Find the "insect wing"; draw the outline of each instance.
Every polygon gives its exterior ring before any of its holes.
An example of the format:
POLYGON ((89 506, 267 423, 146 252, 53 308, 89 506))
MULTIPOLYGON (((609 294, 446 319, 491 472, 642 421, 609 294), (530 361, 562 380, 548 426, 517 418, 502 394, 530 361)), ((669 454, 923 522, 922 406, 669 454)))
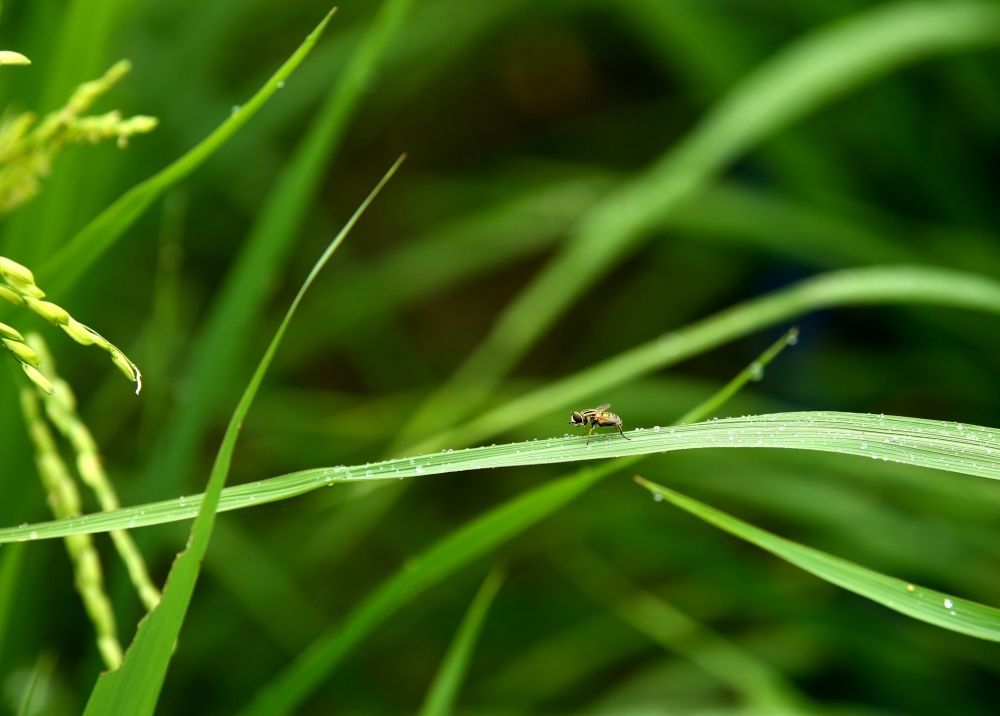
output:
POLYGON ((612 405, 609 403, 603 403, 592 409, 592 411, 598 413, 606 411, 612 405))

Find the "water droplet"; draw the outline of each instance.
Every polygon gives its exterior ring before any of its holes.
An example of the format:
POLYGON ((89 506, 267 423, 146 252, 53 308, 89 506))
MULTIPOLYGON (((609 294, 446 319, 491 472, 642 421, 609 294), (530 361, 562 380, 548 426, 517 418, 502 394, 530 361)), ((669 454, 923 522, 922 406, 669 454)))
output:
POLYGON ((372 473, 373 474, 371 470, 366 470, 365 474, 367 478, 368 477, 372 477, 372 473))
POLYGON ((791 346, 797 345, 799 338, 799 332, 796 328, 789 331, 787 339, 787 344, 791 346))
POLYGON ((657 425, 652 428, 653 432, 660 432, 661 429, 659 425, 657 425))
POLYGON ((418 464, 415 468, 416 473, 418 473, 418 474, 423 472, 423 467, 419 465, 418 464))
POLYGON ((755 382, 761 381, 764 377, 764 366, 758 361, 754 361, 750 367, 750 379, 755 382))
POLYGON ((658 493, 659 492, 655 492, 652 494, 654 502, 660 502, 664 499, 662 494, 658 493))
POLYGON ((285 86, 285 82, 282 80, 276 83, 277 90, 278 89, 283 89, 285 86))
POLYGON ((29 535, 29 539, 34 540, 38 539, 38 533, 35 531, 31 531, 29 535))
POLYGON ((912 584, 907 584, 906 587, 907 591, 911 593, 915 591, 915 586, 912 584))
POLYGON ((946 609, 950 609, 954 606, 952 600, 947 598, 945 598, 943 602, 943 604, 946 609))
POLYGON ((860 448, 861 450, 865 450, 868 448, 868 444, 863 442, 860 444, 860 448))
POLYGON ((231 115, 235 115, 236 114, 241 110, 241 105, 236 104, 231 107, 231 115))

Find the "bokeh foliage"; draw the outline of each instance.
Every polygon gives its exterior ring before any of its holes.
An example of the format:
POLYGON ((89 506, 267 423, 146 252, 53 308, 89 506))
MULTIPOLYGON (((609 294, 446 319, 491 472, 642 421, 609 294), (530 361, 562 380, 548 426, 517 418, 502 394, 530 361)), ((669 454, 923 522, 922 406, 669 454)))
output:
MULTIPOLYGON (((138 400, 102 357, 49 341, 125 505, 202 492, 228 417, 308 268, 401 151, 410 157, 306 297, 247 418, 233 461, 229 485, 319 466, 365 464, 424 445, 435 449, 563 435, 568 412, 609 400, 629 428, 670 424, 744 368, 793 321, 801 336, 718 416, 788 410, 842 410, 997 426, 1000 340, 994 292, 999 275, 1000 9, 995 3, 606 1, 438 0, 343 4, 312 53, 225 142, 146 191, 140 186, 239 114, 330 7, 308 0, 289 9, 259 0, 149 2, 33 0, 3 3, 2 46, 28 55, 34 64, 0 71, 0 96, 7 107, 44 114, 121 58, 134 68, 96 108, 159 117, 159 127, 127 148, 68 146, 36 197, 3 219, 0 253, 37 269, 51 298, 116 342, 143 370, 144 392, 138 400), (126 224, 89 223, 138 184, 126 224)), ((1000 605, 996 519, 1000 493, 991 480, 833 453, 698 449, 663 454, 602 478, 559 465, 462 472, 382 485, 340 485, 291 500, 219 515, 160 702, 160 712, 234 713, 352 615, 374 610, 348 657, 317 681, 300 713, 406 713, 418 711, 480 583, 498 561, 508 573, 486 616, 456 702, 459 713, 675 713, 774 706, 863 712, 991 713, 1000 666, 996 645, 916 621, 838 589, 653 499, 630 480, 634 472, 776 534, 872 569, 989 605, 1000 605), (450 545, 474 555, 483 529, 514 538, 417 595, 403 565, 450 545), (506 500, 558 501, 562 490, 580 492, 571 503, 520 533, 506 500)), ((14 712, 34 673, 34 702, 54 714, 80 713, 102 665, 61 544, 42 541, 0 547, 0 707, 14 712)), ((6 462, 0 481, 0 525, 41 521, 48 515, 18 405, 18 368, 0 386, 6 462)), ((157 581, 165 577, 191 526, 183 522, 134 531, 157 581)), ((97 539, 124 643, 143 610, 107 540, 97 539)))

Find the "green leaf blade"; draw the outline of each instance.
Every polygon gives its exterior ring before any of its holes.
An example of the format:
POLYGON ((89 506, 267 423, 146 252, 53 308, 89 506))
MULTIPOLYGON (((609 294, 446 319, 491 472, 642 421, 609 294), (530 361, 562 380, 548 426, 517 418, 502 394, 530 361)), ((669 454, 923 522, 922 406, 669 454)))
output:
MULTIPOLYGON (((1000 429, 925 419, 839 412, 809 411, 738 417, 670 427, 638 428, 627 432, 629 441, 614 433, 599 435, 588 445, 583 435, 551 438, 449 451, 352 466, 314 468, 224 489, 218 507, 219 511, 236 510, 285 499, 341 483, 392 480, 501 468, 627 458, 692 449, 789 449, 826 452, 905 464, 990 479, 1000 479, 1000 429)), ((202 496, 190 496, 74 518, 0 529, 0 544, 4 543, 130 528, 189 519, 198 512, 202 496)))
POLYGON ((167 669, 199 576, 201 564, 209 542, 221 494, 229 471, 236 442, 244 419, 248 411, 299 304, 320 271, 369 205, 399 167, 402 158, 397 161, 351 217, 314 265, 297 293, 259 363, 230 420, 215 461, 203 499, 192 527, 187 547, 176 559, 165 586, 161 602, 143 621, 120 669, 100 676, 88 702, 86 714, 126 713, 137 716, 153 713, 165 678, 167 669))
POLYGON ((452 713, 461 683, 467 670, 480 632, 490 607, 503 582, 503 572, 494 569, 485 579, 461 623, 454 639, 428 692, 420 711, 420 716, 447 716, 452 713))
POLYGON ((190 174, 219 149, 263 106, 309 54, 324 31, 335 10, 331 10, 295 51, 252 97, 202 141, 162 170, 127 191, 72 237, 60 251, 42 266, 38 276, 49 292, 57 295, 65 293, 101 255, 117 242, 138 217, 164 192, 190 174))
POLYGON ((948 630, 991 641, 1000 641, 1000 609, 927 588, 920 587, 778 536, 729 515, 705 504, 642 478, 636 478, 637 483, 662 499, 737 537, 753 544, 826 581, 916 619, 948 630))
POLYGON ((361 46, 351 57, 342 79, 333 87, 311 126, 284 167, 268 200, 262 208, 247 239, 210 310, 205 324, 192 348, 187 380, 193 385, 205 386, 190 396, 181 410, 176 410, 165 427, 150 467, 149 482, 155 490, 180 483, 180 476, 187 472, 210 424, 227 392, 227 379, 239 364, 238 359, 247 343, 251 325, 276 283, 324 172, 338 152, 349 120, 370 85, 386 48, 400 27, 412 0, 387 0, 381 7, 361 46))

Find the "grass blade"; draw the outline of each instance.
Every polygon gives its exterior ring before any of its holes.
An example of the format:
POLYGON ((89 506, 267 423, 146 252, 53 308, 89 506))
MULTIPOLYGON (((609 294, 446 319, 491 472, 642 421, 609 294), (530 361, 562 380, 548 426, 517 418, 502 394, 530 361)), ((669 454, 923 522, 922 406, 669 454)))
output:
POLYGON ((479 557, 532 526, 580 494, 610 471, 603 465, 544 485, 505 503, 460 528, 437 543, 413 560, 380 587, 347 617, 339 626, 324 633, 257 695, 254 701, 241 712, 241 716, 263 716, 295 712, 300 704, 355 647, 382 622, 408 601, 479 557))
POLYGON ((634 248, 656 223, 704 186, 726 166, 774 133, 859 85, 923 57, 1000 42, 1000 8, 990 3, 966 2, 939 4, 912 2, 879 6, 824 28, 787 47, 737 84, 690 134, 641 175, 600 202, 584 216, 566 250, 545 267, 539 276, 505 309, 487 336, 443 387, 428 399, 416 413, 395 447, 402 449, 427 432, 454 424, 473 411, 535 341, 595 281, 634 248))
POLYGON ((299 304, 318 274, 360 217, 402 163, 401 157, 359 207, 317 261, 301 286, 262 357, 231 418, 213 466, 203 501, 193 525, 187 547, 177 558, 168 578, 160 604, 142 623, 120 669, 101 675, 88 702, 86 714, 126 713, 132 715, 153 714, 171 656, 190 602, 215 520, 217 506, 230 466, 240 428, 281 341, 299 304))
POLYGON ((667 488, 637 477, 636 482, 657 496, 717 527, 757 546, 826 581, 914 618, 943 628, 987 640, 1000 641, 1000 609, 911 584, 882 574, 826 553, 780 537, 667 488))
POLYGON ((753 362, 720 389, 680 417, 676 422, 680 424, 691 423, 712 415, 742 388, 748 381, 759 381, 763 379, 765 367, 785 348, 798 342, 799 333, 798 328, 793 327, 774 343, 765 350, 758 359, 753 362))
POLYGON ((54 295, 65 293, 98 257, 112 246, 137 219, 163 192, 189 175, 218 150, 263 106, 312 50, 333 14, 332 9, 289 58, 250 99, 198 144, 162 170, 129 190, 80 230, 57 254, 44 264, 39 273, 39 279, 54 295))
MULTIPOLYGON (((638 428, 627 432, 628 441, 615 434, 597 435, 588 447, 584 435, 535 440, 450 451, 352 466, 314 468, 224 489, 217 510, 228 511, 282 500, 340 483, 392 480, 488 469, 636 457, 689 449, 778 448, 838 453, 1000 480, 1000 429, 925 419, 864 414, 815 411, 729 418, 673 427, 638 428)), ((194 518, 203 502, 202 494, 74 518, 0 529, 0 543, 4 543, 166 523, 194 518)))
POLYGON ((570 405, 632 379, 674 364, 762 328, 795 319, 808 312, 838 306, 889 304, 929 304, 1000 313, 1000 282, 977 274, 924 267, 904 266, 855 269, 825 273, 764 296, 741 303, 679 329, 670 331, 650 341, 497 407, 483 412, 458 427, 423 442, 414 448, 414 452, 425 452, 456 444, 469 444, 486 439, 532 417, 543 414, 556 405, 570 405))
POLYGON ((503 573, 495 569, 487 576, 465 616, 428 693, 419 713, 422 716, 447 716, 452 713, 459 690, 488 611, 503 581, 503 573))
POLYGON ((394 38, 409 9, 412 0, 386 0, 358 49, 352 56, 341 81, 333 88, 311 127, 284 168, 267 203, 263 208, 220 293, 192 350, 187 382, 200 387, 171 416, 161 435, 160 447, 151 461, 148 482, 154 490, 181 483, 180 477, 188 472, 210 422, 228 393, 229 380, 248 340, 251 324, 274 287, 324 171, 339 147, 349 120, 377 73, 378 66, 386 48, 394 38))
POLYGON ((37 659, 29 680, 21 697, 16 716, 30 716, 41 711, 34 702, 39 685, 49 686, 55 669, 55 658, 46 653, 41 653, 37 659))

